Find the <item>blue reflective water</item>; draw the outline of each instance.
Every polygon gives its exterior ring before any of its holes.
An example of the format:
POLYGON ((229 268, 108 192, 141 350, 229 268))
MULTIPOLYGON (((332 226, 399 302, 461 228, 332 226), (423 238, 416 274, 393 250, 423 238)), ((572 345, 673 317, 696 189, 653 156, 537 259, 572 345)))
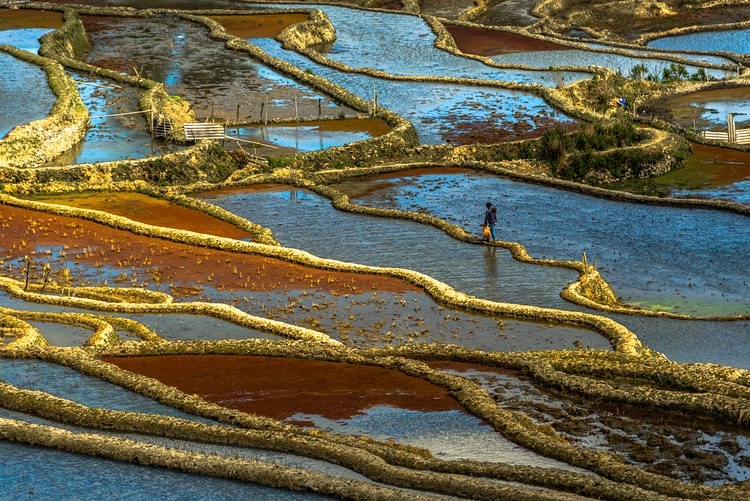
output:
MULTIPOLYGON (((0 71, 3 75, 0 81, 0 138, 4 137, 12 128, 36 120, 45 118, 55 103, 56 97, 49 88, 46 75, 40 67, 18 59, 4 52, 0 52, 0 71), (36 89, 31 96, 28 91, 31 88, 36 89)), ((7 32, 0 31, 0 35, 7 32)))
MULTIPOLYGON (((549 72, 514 69, 499 69, 488 66, 476 60, 462 57, 436 48, 434 44, 435 36, 431 29, 421 17, 396 13, 376 12, 331 5, 297 4, 289 7, 314 8, 322 10, 329 18, 336 30, 336 40, 325 56, 354 68, 370 68, 383 71, 392 75, 409 76, 419 75, 494 80, 509 82, 534 83, 550 86, 555 86, 555 79, 549 72)), ((566 81, 570 82, 590 77, 584 72, 564 72, 566 81)))
POLYGON ((584 251, 626 302, 693 314, 729 314, 750 312, 750 280, 747 271, 750 266, 750 224, 745 216, 719 211, 685 209, 617 202, 552 188, 515 182, 495 176, 472 173, 411 176, 394 176, 392 180, 379 180, 368 184, 366 196, 355 198, 370 205, 428 212, 455 223, 472 232, 482 220, 485 200, 493 201, 498 206, 498 226, 501 239, 521 242, 535 258, 580 259, 584 251))
POLYGON ((651 40, 646 46, 664 50, 682 50, 694 52, 697 47, 704 52, 725 52, 741 54, 750 54, 750 28, 731 30, 698 32, 672 36, 651 40))
POLYGON ((147 118, 140 111, 138 104, 140 90, 81 74, 72 75, 77 84, 79 93, 90 114, 89 125, 83 141, 61 156, 48 163, 48 165, 63 165, 104 162, 160 156, 172 152, 178 151, 185 147, 168 143, 152 138, 147 127, 147 118))
POLYGON ((10 45, 20 49, 28 51, 37 54, 40 47, 39 39, 44 35, 54 30, 43 28, 20 28, 16 29, 0 30, 0 45, 10 45))
MULTIPOLYGON (((525 265, 515 262, 506 250, 470 245, 456 241, 434 228, 403 220, 375 218, 334 210, 327 199, 293 188, 281 187, 276 191, 203 194, 203 198, 272 229, 276 237, 286 245, 305 249, 319 256, 381 266, 393 266, 417 270, 434 277, 466 293, 491 300, 602 314, 564 301, 559 295, 562 286, 576 277, 575 273, 567 269, 525 265)), ((612 314, 605 314, 632 330, 648 346, 676 361, 687 362, 711 362, 750 369, 750 344, 748 340, 750 321, 677 320, 612 314)), ((438 191, 434 196, 450 206, 449 211, 439 210, 440 214, 458 220, 467 205, 466 193, 472 193, 472 189, 458 190, 464 196, 455 198, 438 191)), ((579 210, 570 207, 587 206, 589 197, 560 191, 560 202, 568 201, 558 208, 563 212, 579 210)), ((575 227, 550 229, 551 250, 556 254, 554 243, 562 232, 567 232, 563 239, 573 238, 577 231, 575 227)), ((525 226, 530 214, 519 216, 516 231, 525 226)), ((707 266, 689 266, 690 272, 706 272, 707 266)), ((480 174, 472 175, 479 186, 487 183, 480 174)), ((607 266, 597 263, 607 279, 611 278, 607 266)), ((480 193, 476 195, 478 207, 485 200, 480 193)), ((678 256, 685 263, 690 263, 690 256, 678 256)), ((502 239, 506 230, 501 222, 499 228, 502 239)), ((572 245, 573 260, 580 258, 572 245)), ((431 189, 419 189, 424 194, 430 194, 431 189)), ((530 192, 541 187, 527 186, 530 192)), ((590 263, 596 257, 589 252, 590 263)), ((637 270, 636 276, 641 276, 643 270, 637 270)), ((514 220, 507 212, 504 217, 514 220)), ((582 232, 597 230, 593 227, 582 232)), ((670 280, 668 275, 659 278, 670 280)), ((585 218, 580 224, 586 226, 585 218)))
POLYGON ((728 127, 728 114, 735 114, 735 123, 739 128, 744 126, 750 118, 750 103, 746 97, 735 95, 728 95, 724 97, 719 95, 703 96, 698 95, 690 105, 701 109, 700 119, 705 121, 712 125, 709 129, 726 131, 728 127))
MULTIPOLYGON (((500 301, 549 306, 567 304, 558 296, 561 289, 577 277, 577 272, 564 268, 528 265, 515 261, 507 250, 485 246, 468 245, 454 239, 437 229, 406 220, 377 218, 335 210, 329 200, 316 194, 291 187, 278 186, 277 190, 212 192, 197 195, 201 198, 271 229, 277 239, 287 246, 302 249, 322 257, 377 266, 412 269, 436 278, 461 291, 469 289, 476 295, 496 298, 500 301)), ((471 231, 479 229, 480 220, 471 231)))

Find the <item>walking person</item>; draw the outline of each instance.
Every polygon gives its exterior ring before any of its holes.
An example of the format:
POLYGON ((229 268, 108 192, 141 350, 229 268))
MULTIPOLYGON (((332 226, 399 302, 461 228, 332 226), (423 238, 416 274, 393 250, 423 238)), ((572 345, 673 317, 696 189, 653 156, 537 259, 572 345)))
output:
POLYGON ((486 209, 484 221, 484 225, 490 229, 490 242, 494 242, 496 239, 495 230, 495 226, 497 223, 497 208, 490 202, 486 202, 486 209))

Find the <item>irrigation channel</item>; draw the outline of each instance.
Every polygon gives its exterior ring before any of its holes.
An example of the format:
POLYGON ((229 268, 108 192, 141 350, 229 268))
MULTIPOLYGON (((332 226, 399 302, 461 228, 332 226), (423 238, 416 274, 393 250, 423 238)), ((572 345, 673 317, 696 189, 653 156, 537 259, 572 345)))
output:
MULTIPOLYGON (((6 172, 36 171, 33 183, 9 181, 0 191, 0 445, 4 457, 0 488, 9 499, 744 499, 750 477, 750 443, 747 414, 750 380, 750 257, 747 215, 750 157, 746 151, 695 143, 686 167, 662 176, 619 183, 610 188, 679 199, 713 199, 727 203, 716 208, 620 200, 482 168, 422 163, 327 182, 287 168, 253 183, 250 167, 225 186, 201 178, 189 190, 137 180, 115 181, 117 169, 189 154, 198 148, 152 138, 139 107, 144 89, 127 83, 132 76, 162 84, 167 94, 188 102, 196 120, 227 123, 228 149, 244 147, 266 157, 319 152, 390 136, 392 125, 278 69, 288 64, 347 92, 409 120, 418 138, 419 149, 530 139, 555 126, 571 127, 581 120, 551 105, 539 90, 592 79, 597 65, 625 75, 644 65, 656 75, 676 62, 718 80, 733 77, 733 52, 744 52, 744 29, 655 38, 638 46, 569 36, 536 38, 517 31, 536 22, 529 2, 501 2, 484 13, 485 21, 513 20, 514 28, 501 32, 458 20, 456 2, 422 2, 422 14, 338 5, 116 0, 78 4, 75 8, 92 46, 63 67, 91 116, 77 146, 47 163, 6 172), (304 9, 320 9, 335 28, 336 40, 307 51, 292 50, 277 38, 284 29, 309 19, 304 9), (592 273, 605 279, 624 307, 613 308, 565 293, 592 273), (275 63, 267 65, 208 33, 212 22, 266 54, 275 63), (497 244, 481 244, 478 238, 487 200, 498 206, 497 244), (498 39, 527 46, 523 51, 472 55, 470 41, 498 39), (461 53, 437 45, 436 23, 453 35, 461 53), (99 165, 115 166, 90 185, 82 185, 74 173, 96 171, 99 165), (122 9, 126 5, 136 8, 187 10, 143 13, 122 9), (215 9, 195 23, 195 9, 215 9)), ((43 52, 39 38, 64 26, 60 11, 1 8, 0 44, 28 51, 29 58, 0 50, 0 136, 51 114, 56 101, 46 71, 32 58, 43 52)), ((675 125, 687 129, 721 128, 726 113, 744 113, 748 95, 740 89, 696 92, 669 100, 675 125)))

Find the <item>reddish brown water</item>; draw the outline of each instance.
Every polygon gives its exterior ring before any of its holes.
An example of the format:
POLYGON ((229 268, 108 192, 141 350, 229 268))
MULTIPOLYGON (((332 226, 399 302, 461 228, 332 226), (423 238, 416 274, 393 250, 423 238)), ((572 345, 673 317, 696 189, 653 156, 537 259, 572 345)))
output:
POLYGON ((36 200, 88 209, 99 210, 126 217, 133 220, 157 226, 167 227, 186 230, 223 237, 239 239, 250 239, 251 235, 235 226, 210 216, 200 211, 184 207, 164 200, 133 192, 109 192, 97 193, 79 193, 35 198, 36 200))
POLYGON ((569 50, 569 47, 544 41, 510 32, 483 28, 458 25, 446 24, 446 28, 454 39, 459 49, 464 53, 485 56, 489 56, 507 53, 530 51, 565 50, 569 50))
POLYGON ((63 22, 62 12, 53 12, 38 10, 16 9, 0 9, 0 30, 26 28, 59 28, 63 22))
POLYGON ((303 22, 309 19, 309 16, 305 14, 258 14, 260 15, 214 16, 208 16, 212 19, 219 23, 231 34, 243 39, 252 38, 275 38, 285 29, 292 25, 303 22))
POLYGON ((461 409, 456 400, 449 396, 445 390, 419 378, 408 376, 398 371, 372 366, 312 360, 251 356, 215 355, 177 355, 169 356, 110 358, 102 359, 124 369, 156 379, 189 394, 197 394, 207 400, 223 406, 277 419, 285 419, 297 413, 320 415, 332 420, 348 419, 371 407, 378 405, 389 405, 406 409, 426 411, 443 411, 461 409))

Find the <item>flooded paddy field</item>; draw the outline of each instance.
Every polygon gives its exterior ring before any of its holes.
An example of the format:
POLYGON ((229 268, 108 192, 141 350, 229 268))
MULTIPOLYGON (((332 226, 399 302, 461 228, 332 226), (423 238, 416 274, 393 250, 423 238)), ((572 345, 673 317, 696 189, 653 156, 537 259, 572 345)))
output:
POLYGON ((514 372, 466 365, 435 362, 430 365, 437 369, 471 378, 488 390, 501 407, 516 410, 534 420, 551 426, 583 447, 613 451, 627 461, 651 471, 669 474, 693 481, 711 483, 730 478, 734 481, 742 481, 750 478, 750 467, 747 463, 750 442, 744 432, 730 427, 718 429, 708 422, 697 422, 684 415, 671 415, 598 405, 594 402, 569 398, 564 395, 537 388, 522 375, 514 372), (665 461, 661 454, 670 448, 681 449, 680 453, 669 455, 677 460, 665 461))
MULTIPOLYGON (((468 246, 449 237, 440 230, 413 222, 369 217, 335 210, 327 199, 313 193, 286 186, 261 186, 254 188, 201 193, 200 198, 268 227, 284 245, 307 249, 319 256, 380 266, 392 266, 417 270, 434 277, 460 290, 495 301, 530 304, 545 307, 577 310, 577 306, 562 299, 559 293, 566 284, 575 279, 575 273, 568 269, 519 263, 506 249, 484 246, 468 246), (297 222, 304 219, 304 226, 297 222)), ((685 361, 706 361, 747 368, 750 352, 744 349, 748 322, 662 319, 613 314, 612 318, 627 326, 650 346, 674 360, 685 361)), ((426 170, 416 171, 413 180, 431 177, 447 180, 451 175, 466 175, 459 169, 442 173, 426 170)), ((375 185, 390 186, 389 175, 369 180, 375 185)), ((599 346, 594 337, 587 336, 579 338, 583 346, 599 346)), ((346 187, 368 190, 366 180, 361 180, 346 187)), ((432 195, 444 203, 449 200, 442 188, 432 195)), ((471 174, 477 184, 486 184, 486 178, 480 174, 471 174)), ((601 260, 598 264, 607 279, 612 280, 601 260)), ((522 339, 530 341, 536 338, 516 336, 516 344, 522 339)), ((420 193, 432 193, 435 189, 426 187, 420 193)), ((467 230, 473 230, 475 224, 467 223, 467 230)), ((505 230, 498 224, 501 239, 505 230)), ((480 210, 484 199, 477 199, 480 210)), ((516 220, 508 214, 508 220, 516 220)))
MULTIPOLYGON (((522 350, 609 346, 605 339, 593 332, 541 323, 517 321, 509 318, 472 315, 439 306, 412 286, 382 277, 352 274, 341 283, 328 272, 302 268, 264 257, 202 251, 196 255, 188 246, 135 237, 100 225, 68 226, 67 217, 43 222, 32 220, 25 230, 13 223, 34 213, 5 214, 4 235, 9 237, 18 230, 18 240, 25 241, 32 230, 38 247, 19 249, 4 247, 4 267, 8 275, 20 277, 26 273, 17 251, 33 255, 28 275, 40 280, 43 266, 49 266, 54 277, 73 277, 89 285, 139 283, 152 289, 172 294, 180 301, 198 300, 230 304, 247 314, 264 316, 322 331, 346 344, 362 347, 398 344, 405 342, 435 342, 454 343, 480 349, 522 350), (66 244, 60 247, 50 246, 44 240, 65 233, 66 244)), ((163 216, 170 208, 156 200, 148 213, 161 214, 156 219, 145 218, 151 224, 178 220, 189 212, 178 206, 172 218, 163 216)))
POLYGON ((223 497, 230 498, 257 498, 285 500, 322 500, 335 498, 271 488, 235 481, 182 473, 174 470, 162 469, 103 459, 46 448, 25 446, 21 444, 3 441, 0 445, 4 457, 8 458, 5 463, 5 474, 1 484, 7 496, 19 499, 35 498, 48 499, 60 496, 91 500, 121 496, 136 500, 144 500, 157 498, 177 501, 187 495, 199 498, 223 497), (180 486, 179 492, 174 489, 175 484, 180 486), (33 464, 33 475, 28 467, 33 464))
MULTIPOLYGON (((299 122, 293 122, 286 125, 276 124, 236 127, 227 128, 227 136, 241 140, 255 141, 259 143, 258 148, 264 148, 259 144, 271 144, 284 151, 310 152, 348 144, 372 138, 388 133, 391 129, 383 120, 372 118, 355 119, 317 120, 299 122)), ((231 144, 231 139, 226 142, 231 144)))
POLYGON ((363 180, 341 187, 355 201, 374 206, 432 213, 453 222, 472 232, 482 223, 484 202, 489 201, 497 205, 499 239, 523 243, 532 256, 559 259, 577 259, 584 252, 593 260, 624 301, 654 308, 677 309, 703 315, 725 315, 748 312, 748 293, 744 268, 750 259, 745 253, 744 216, 717 211, 706 211, 616 203, 556 189, 523 184, 496 177, 471 172, 451 175, 407 174, 363 180), (706 241, 713 242, 710 251, 702 243, 706 241), (722 258, 727 255, 735 256, 731 262, 722 258), (467 200, 465 193, 473 193, 473 199, 467 200), (637 270, 649 270, 646 277, 637 270), (702 267, 695 267, 696 262, 704 263, 702 267))
POLYGON ((250 41, 275 57, 289 62, 300 68, 308 69, 349 90, 364 99, 371 99, 374 93, 380 106, 395 112, 412 122, 418 133, 421 144, 469 144, 475 142, 485 143, 521 138, 547 128, 572 123, 576 121, 551 107, 540 97, 523 92, 504 89, 434 82, 391 81, 360 74, 343 72, 314 62, 298 53, 282 49, 278 41, 268 39, 251 39, 250 41))
MULTIPOLYGON (((447 24, 446 27, 462 52, 488 57, 498 64, 516 64, 540 69, 567 66, 599 66, 611 69, 623 75, 629 75, 636 66, 645 66, 652 75, 660 75, 670 64, 670 59, 658 58, 656 52, 581 41, 587 49, 580 49, 578 45, 567 45, 544 39, 533 38, 513 32, 494 29, 447 24), (612 53, 613 48, 618 49, 619 53, 612 53)), ((724 68, 703 68, 707 75, 717 79, 723 78, 736 67, 736 63, 727 58, 708 54, 680 53, 679 56, 689 60, 719 66, 724 68)), ((688 64, 684 68, 693 75, 699 68, 688 64)))
MULTIPOLYGON (((655 39, 648 42, 648 46, 660 49, 677 51, 684 50, 690 50, 696 47, 700 47, 702 51, 709 52, 731 52, 741 54, 745 54, 750 53, 750 44, 748 41, 748 29, 728 29, 730 30, 697 32, 655 39)), ((738 18, 735 22, 747 19, 738 18)))
POLYGON ((671 110, 671 121, 687 129, 699 132, 705 130, 727 130, 728 114, 735 114, 735 123, 738 129, 750 126, 750 105, 748 105, 750 94, 746 88, 740 87, 738 88, 708 90, 689 94, 665 100, 664 105, 671 110))
POLYGON ((81 74, 72 74, 79 88, 79 93, 91 115, 86 135, 83 140, 72 149, 47 164, 51 166, 104 162, 158 156, 181 150, 181 147, 152 137, 147 127, 147 118, 139 112, 138 103, 140 91, 131 87, 115 84, 106 80, 94 78, 81 74))
MULTIPOLYGON (((420 17, 395 13, 372 12, 330 5, 320 5, 298 4, 291 7, 318 8, 326 14, 336 28, 337 36, 335 43, 321 52, 328 58, 354 68, 370 68, 399 76, 446 76, 482 80, 495 80, 503 82, 536 83, 552 86, 554 79, 550 73, 517 69, 499 69, 488 66, 478 61, 457 56, 435 47, 435 35, 425 21, 420 17)), ((586 73, 575 74, 571 72, 565 76, 570 80, 588 77, 586 73)))
MULTIPOLYGON (((3 487, 18 497, 162 498, 377 499, 743 499, 750 452, 745 407, 750 359, 745 218, 733 213, 616 202, 447 165, 317 185, 299 169, 250 166, 222 190, 201 182, 187 199, 181 187, 151 186, 144 190, 165 199, 127 191, 38 196, 28 186, 12 186, 33 203, 4 195, 0 211, 0 335, 0 426, 7 460, 3 487), (583 253, 622 300, 643 309, 613 313, 566 300, 560 292, 581 278, 583 253), (504 245, 477 245, 486 200, 498 204, 500 240, 522 244, 532 257, 565 261, 550 267, 518 261, 504 245), (357 213, 333 208, 331 193, 346 194, 357 213), (399 218, 375 216, 377 209, 402 211, 399 218), (688 314, 693 318, 648 316, 653 312, 688 314), (428 215, 469 236, 456 236, 428 215), (60 473, 76 478, 61 487, 60 473)), ((357 113, 210 38, 204 27, 167 14, 145 19, 86 15, 84 21, 95 42, 88 63, 153 78, 191 104, 201 120, 262 122, 265 112, 291 122, 236 131, 243 137, 277 143, 284 152, 320 150, 377 137, 389 131, 383 122, 355 119, 357 113)), ((412 119, 423 144, 462 145, 524 138, 575 121, 533 94, 487 86, 400 80, 337 70, 282 48, 273 37, 305 15, 213 16, 228 29, 280 58, 412 119)), ((435 35, 421 17, 313 4, 329 13, 340 37, 321 52, 331 60, 399 75, 457 76, 556 85, 551 72, 493 68, 434 48, 435 35)), ((157 156, 139 114, 92 124, 81 151, 57 164, 108 160, 108 142, 129 156, 157 156), (144 138, 142 150, 129 134, 144 138)), ((81 77, 79 88, 93 116, 136 110, 135 91, 108 92, 104 80, 81 77)), ((236 8, 246 3, 164 1, 147 7, 236 8)), ((450 14, 466 7, 438 1, 422 5, 425 12, 450 14)), ((742 186, 739 166, 710 181, 742 186)), ((527 1, 504 5, 523 25, 527 1)), ((696 160, 717 153, 696 148, 696 160)), ((724 164, 742 161, 727 154, 724 164)), ((17 43, 31 46, 26 33, 17 43)))

